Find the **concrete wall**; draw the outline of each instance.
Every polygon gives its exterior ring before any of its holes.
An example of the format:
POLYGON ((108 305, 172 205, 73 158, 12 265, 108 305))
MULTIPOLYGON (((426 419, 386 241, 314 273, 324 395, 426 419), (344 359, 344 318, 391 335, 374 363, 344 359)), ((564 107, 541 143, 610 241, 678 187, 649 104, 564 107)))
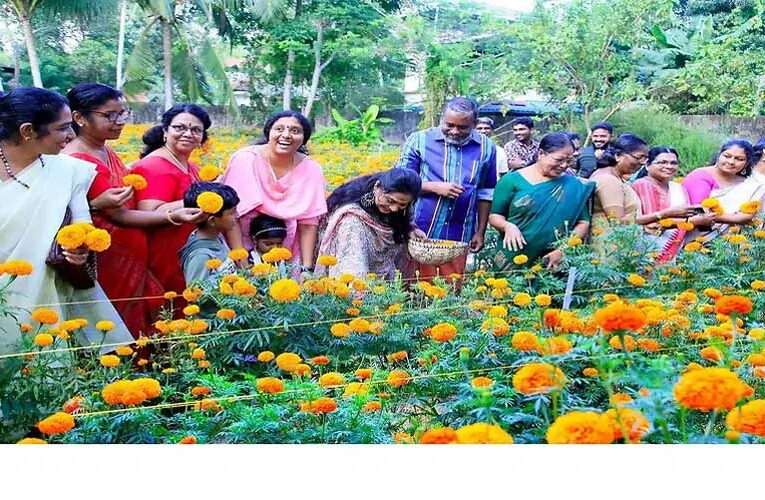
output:
POLYGON ((757 142, 760 138, 765 137, 765 117, 757 117, 753 118, 745 117, 738 117, 723 115, 682 115, 680 118, 682 122, 688 125, 708 129, 713 132, 718 133, 728 138, 741 138, 746 139, 753 143, 757 142))

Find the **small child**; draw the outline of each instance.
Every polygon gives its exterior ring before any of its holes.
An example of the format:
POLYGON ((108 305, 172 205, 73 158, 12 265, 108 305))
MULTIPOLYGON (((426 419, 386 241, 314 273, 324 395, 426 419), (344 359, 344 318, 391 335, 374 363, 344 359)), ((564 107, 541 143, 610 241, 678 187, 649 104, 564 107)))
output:
POLYGON ((260 214, 251 220, 249 233, 254 245, 250 255, 254 265, 262 262, 261 256, 274 248, 282 246, 287 233, 286 226, 282 220, 264 214, 260 214))
POLYGON ((184 194, 184 208, 198 208, 196 200, 201 193, 209 191, 220 195, 223 199, 223 206, 219 212, 211 215, 201 222, 197 223, 197 229, 190 234, 186 244, 178 251, 186 283, 209 278, 211 275, 221 273, 226 274, 235 273, 237 269, 235 264, 229 257, 230 249, 222 235, 236 224, 235 208, 239 203, 239 198, 235 190, 229 186, 223 184, 211 182, 197 182, 192 184, 184 194), (206 264, 209 259, 219 259, 224 263, 216 270, 209 270, 206 264))

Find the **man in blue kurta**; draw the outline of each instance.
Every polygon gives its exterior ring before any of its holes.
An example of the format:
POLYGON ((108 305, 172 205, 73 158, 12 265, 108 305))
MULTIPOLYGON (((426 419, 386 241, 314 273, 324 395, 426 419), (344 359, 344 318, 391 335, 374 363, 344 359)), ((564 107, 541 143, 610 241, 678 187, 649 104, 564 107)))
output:
MULTIPOLYGON (((446 104, 439 126, 417 132, 410 136, 403 148, 396 166, 400 168, 409 168, 419 173, 422 180, 422 192, 415 206, 415 223, 429 238, 468 242, 472 252, 479 252, 484 244, 484 239, 493 192, 496 182, 496 147, 488 138, 475 131, 478 110, 474 101, 457 96, 446 104)), ((464 274, 466 254, 437 268, 421 264, 415 266, 421 277, 428 277, 438 275, 447 276, 453 273, 464 274)))

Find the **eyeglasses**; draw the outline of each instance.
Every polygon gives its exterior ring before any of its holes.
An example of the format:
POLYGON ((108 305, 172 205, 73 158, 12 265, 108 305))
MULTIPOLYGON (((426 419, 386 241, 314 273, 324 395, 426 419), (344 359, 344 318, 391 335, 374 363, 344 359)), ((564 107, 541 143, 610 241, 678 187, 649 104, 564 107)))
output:
POLYGON ((188 127, 185 125, 178 124, 180 125, 169 125, 173 130, 179 134, 183 135, 187 132, 191 132, 192 135, 200 136, 204 134, 204 129, 200 127, 188 127))
POLYGON ((660 166, 678 166, 680 162, 676 161, 669 161, 664 160, 660 161, 655 161, 651 164, 653 165, 660 166))
POLYGON ((119 112, 115 111, 106 112, 96 111, 92 111, 92 113, 97 114, 106 118, 110 122, 114 123, 120 120, 124 121, 128 119, 132 113, 130 109, 125 109, 119 112))
POLYGON ((642 164, 644 164, 647 160, 647 156, 636 156, 630 153, 624 153, 627 155, 631 157, 636 160, 642 164))

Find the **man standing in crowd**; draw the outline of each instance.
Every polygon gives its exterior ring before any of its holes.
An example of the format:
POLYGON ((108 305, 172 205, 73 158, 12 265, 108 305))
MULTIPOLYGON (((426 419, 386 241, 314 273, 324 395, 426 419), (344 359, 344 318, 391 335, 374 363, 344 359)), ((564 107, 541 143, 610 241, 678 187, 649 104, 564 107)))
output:
POLYGON ((610 143, 612 138, 614 128, 610 123, 606 121, 594 124, 591 128, 591 137, 592 145, 581 149, 578 161, 578 171, 580 177, 587 178, 597 169, 597 161, 602 155, 610 143))
MULTIPOLYGON (((496 147, 487 137, 475 131, 478 110, 475 101, 458 96, 447 103, 441 117, 440 126, 413 133, 403 147, 396 167, 414 170, 422 177, 422 192, 416 204, 414 217, 417 227, 426 233, 428 238, 464 242, 469 242, 471 252, 479 252, 483 247, 493 192, 497 180, 496 167, 496 147)), ((411 262, 407 274, 413 276, 417 271, 422 279, 439 275, 446 277, 453 273, 464 274, 467 255, 463 255, 439 267, 411 262)))
POLYGON ((513 120, 511 123, 514 139, 507 143, 504 148, 508 161, 509 170, 512 171, 526 166, 534 161, 539 147, 539 142, 533 139, 534 123, 529 117, 521 117, 513 120))
MULTIPOLYGON (((498 179, 509 171, 507 156, 503 148, 496 147, 496 162, 498 179)), ((479 117, 477 121, 476 130, 477 132, 491 138, 494 127, 494 120, 488 117, 479 117)))

